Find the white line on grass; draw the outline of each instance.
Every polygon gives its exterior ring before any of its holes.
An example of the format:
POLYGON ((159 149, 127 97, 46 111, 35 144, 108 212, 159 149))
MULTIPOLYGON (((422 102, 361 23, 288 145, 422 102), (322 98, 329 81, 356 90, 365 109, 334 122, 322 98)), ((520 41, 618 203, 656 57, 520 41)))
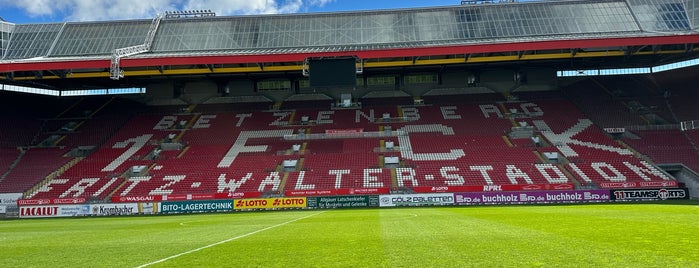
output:
POLYGON ((172 259, 185 255, 203 250, 212 247, 229 242, 252 235, 268 230, 282 226, 291 223, 318 215, 326 211, 321 211, 321 212, 310 215, 305 216, 294 219, 275 225, 267 227, 251 232, 221 241, 211 244, 194 249, 181 253, 148 263, 135 267, 137 268, 141 268, 149 266, 163 262, 172 259))

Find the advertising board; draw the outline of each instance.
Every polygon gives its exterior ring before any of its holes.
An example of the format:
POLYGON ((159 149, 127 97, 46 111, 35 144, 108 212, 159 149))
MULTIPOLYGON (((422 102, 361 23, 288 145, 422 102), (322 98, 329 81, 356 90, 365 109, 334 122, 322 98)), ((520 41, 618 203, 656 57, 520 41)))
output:
POLYGON ((685 199, 689 198, 688 190, 685 188, 667 189, 664 188, 660 189, 619 189, 611 190, 611 196, 612 200, 656 200, 679 199, 685 199))
POLYGON ((78 198, 64 198, 42 199, 20 199, 16 201, 19 206, 32 205, 47 205, 52 204, 56 205, 65 204, 81 204, 87 202, 86 198, 82 198, 80 197, 78 198))
POLYGON ((90 215, 90 205, 44 205, 40 206, 25 206, 19 207, 19 218, 31 218, 54 217, 63 217, 82 216, 86 216, 90 215))
POLYGON ((139 213, 139 203, 119 203, 117 204, 96 204, 90 205, 90 215, 97 216, 103 216, 124 215, 131 215, 139 213))
POLYGON ((677 181, 673 180, 664 180, 662 181, 652 181, 630 182, 604 182, 599 184, 600 188, 610 189, 619 188, 666 188, 666 187, 673 188, 677 187, 678 185, 677 181))
POLYGON ((235 199, 233 202, 235 210, 256 209, 269 209, 292 208, 305 208, 307 205, 306 197, 284 197, 280 198, 264 198, 242 199, 235 199))
POLYGON ((389 188, 340 188, 341 189, 309 190, 289 190, 285 191, 285 196, 292 196, 296 197, 309 196, 321 196, 344 195, 352 195, 356 194, 361 195, 368 195, 389 194, 389 188))
POLYGON ((506 185, 484 185, 462 186, 417 186, 412 189, 417 193, 427 193, 450 192, 477 192, 484 191, 482 192, 501 191, 519 191, 542 190, 573 190, 575 186, 570 183, 565 183, 561 184, 528 184, 506 185))
POLYGON ((160 213, 183 213, 206 212, 212 212, 233 211, 233 202, 230 198, 225 200, 200 200, 190 201, 168 202, 162 202, 160 205, 160 213))
POLYGON ((433 206, 454 205, 454 195, 450 193, 434 193, 432 194, 403 194, 381 195, 379 197, 379 203, 380 207, 412 206, 433 206))
POLYGON ((157 214, 159 210, 159 207, 160 203, 148 202, 150 203, 138 203, 138 209, 139 213, 144 214, 157 214))
POLYGON ((16 205, 18 200, 22 198, 22 193, 0 193, 0 205, 11 206, 16 205))
POLYGON ((379 207, 379 200, 378 196, 374 195, 375 196, 335 196, 313 197, 307 197, 307 206, 311 208, 347 208, 370 207, 379 207))
POLYGON ((610 200, 610 195, 609 190, 574 190, 570 191, 532 191, 510 192, 481 192, 459 193, 454 194, 455 200, 455 204, 460 205, 504 204, 523 204, 546 203, 565 203, 588 202, 605 202, 610 200))
POLYGON ((235 192, 233 193, 213 193, 183 194, 161 195, 133 196, 113 196, 111 200, 114 203, 145 202, 174 201, 201 200, 216 200, 221 199, 244 198, 256 198, 261 196, 262 192, 235 192))

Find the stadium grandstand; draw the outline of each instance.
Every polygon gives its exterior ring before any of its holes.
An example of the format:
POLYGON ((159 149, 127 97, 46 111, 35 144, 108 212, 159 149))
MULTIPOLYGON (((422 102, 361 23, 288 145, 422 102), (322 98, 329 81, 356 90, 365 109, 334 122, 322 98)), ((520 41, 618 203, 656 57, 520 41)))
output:
POLYGON ((545 189, 593 189, 687 187, 693 197, 699 196, 699 107, 699 75, 699 0, 572 0, 568 1, 463 1, 453 6, 384 10, 280 15, 218 16, 209 10, 173 11, 140 20, 22 24, 0 21, 0 193, 13 194, 24 200, 70 199, 89 203, 174 199, 490 191, 545 189))

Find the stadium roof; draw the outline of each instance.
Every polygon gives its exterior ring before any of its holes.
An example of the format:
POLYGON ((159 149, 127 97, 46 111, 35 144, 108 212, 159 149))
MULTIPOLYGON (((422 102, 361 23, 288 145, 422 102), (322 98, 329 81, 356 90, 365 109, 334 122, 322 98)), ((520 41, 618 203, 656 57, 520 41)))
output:
MULTIPOLYGON (((18 24, 0 23, 0 75, 26 71, 108 69, 115 50, 148 44, 147 49, 121 57, 121 68, 159 67, 162 74, 162 66, 301 62, 308 57, 355 56, 364 59, 452 55, 472 55, 480 53, 512 52, 520 58, 533 51, 567 50, 568 57, 575 57, 577 53, 616 50, 624 55, 665 53, 663 46, 669 45, 674 54, 694 52, 694 44, 699 44, 699 0, 600 0, 584 1, 573 0, 569 1, 552 1, 462 5, 427 8, 349 12, 221 17, 169 18, 160 17, 152 20, 138 20, 33 24, 18 24)), ((564 56, 547 55, 538 58, 551 59, 564 56)))

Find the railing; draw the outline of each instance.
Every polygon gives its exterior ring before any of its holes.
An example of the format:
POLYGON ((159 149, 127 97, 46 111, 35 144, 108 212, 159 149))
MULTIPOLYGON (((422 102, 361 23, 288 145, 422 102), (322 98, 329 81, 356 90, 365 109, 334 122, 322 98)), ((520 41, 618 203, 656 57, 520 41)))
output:
POLYGON ((331 134, 325 133, 303 134, 297 134, 285 135, 284 138, 286 140, 310 140, 333 139, 360 138, 368 138, 389 137, 393 137, 404 136, 408 134, 403 131, 379 131, 377 132, 358 132, 336 133, 331 134))
POLYGON ((638 131, 659 130, 675 130, 679 128, 680 126, 676 124, 665 124, 661 125, 644 125, 628 126, 624 127, 625 130, 632 131, 638 131))

